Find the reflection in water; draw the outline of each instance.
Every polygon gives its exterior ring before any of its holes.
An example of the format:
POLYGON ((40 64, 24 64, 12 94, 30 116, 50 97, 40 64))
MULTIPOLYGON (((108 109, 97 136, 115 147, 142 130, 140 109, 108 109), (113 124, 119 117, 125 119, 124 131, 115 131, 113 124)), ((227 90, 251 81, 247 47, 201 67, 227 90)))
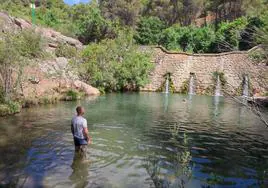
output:
POLYGON ((214 117, 216 118, 220 115, 219 110, 220 96, 214 96, 213 99, 214 105, 214 109, 213 114, 214 112, 214 117))
POLYGON ((73 139, 70 130, 70 119, 74 114, 77 102, 62 103, 24 110, 21 114, 10 117, 0 118, 0 186, 21 187, 72 187, 183 187, 197 187, 214 185, 214 187, 267 187, 268 151, 268 133, 266 127, 262 125, 260 120, 248 110, 223 97, 215 98, 204 96, 189 96, 188 100, 183 101, 187 96, 172 94, 168 95, 149 93, 139 94, 112 94, 98 97, 94 100, 84 100, 80 102, 87 110, 86 117, 88 121, 90 133, 93 138, 93 143, 90 147, 89 163, 84 163, 73 156, 74 152, 73 139))
POLYGON ((180 142, 179 129, 179 125, 175 125, 170 128, 171 137, 168 143, 176 146, 180 145, 180 149, 170 148, 175 153, 168 158, 163 158, 163 155, 158 155, 159 151, 155 151, 154 153, 150 153, 146 159, 146 163, 145 165, 148 173, 152 179, 156 188, 173 188, 184 187, 188 182, 192 176, 192 172, 191 157, 190 149, 188 143, 188 138, 185 132, 181 141, 180 142))
POLYGON ((165 94, 164 95, 164 112, 167 112, 168 110, 169 98, 169 94, 167 93, 165 94))
POLYGON ((71 168, 74 170, 69 178, 73 183, 74 186, 78 188, 85 187, 87 186, 89 182, 88 182, 90 177, 89 176, 89 169, 90 161, 85 158, 78 153, 76 152, 74 155, 73 162, 71 166, 71 168))

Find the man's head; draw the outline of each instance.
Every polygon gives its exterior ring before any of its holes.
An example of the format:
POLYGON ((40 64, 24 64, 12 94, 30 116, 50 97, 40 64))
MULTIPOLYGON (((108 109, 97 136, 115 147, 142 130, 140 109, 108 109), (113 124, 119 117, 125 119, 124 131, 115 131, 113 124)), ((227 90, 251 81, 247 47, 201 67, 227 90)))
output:
POLYGON ((78 117, 79 116, 80 116, 84 115, 85 111, 83 107, 82 106, 78 106, 76 109, 78 117))

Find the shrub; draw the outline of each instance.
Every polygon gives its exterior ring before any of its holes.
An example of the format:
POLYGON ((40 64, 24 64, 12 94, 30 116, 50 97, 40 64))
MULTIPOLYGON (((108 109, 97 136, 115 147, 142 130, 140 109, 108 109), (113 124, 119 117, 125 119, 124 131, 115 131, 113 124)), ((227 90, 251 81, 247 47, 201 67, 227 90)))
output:
POLYGON ((142 86, 148 81, 148 76, 149 72, 153 66, 151 62, 151 56, 150 52, 141 52, 136 45, 133 44, 133 33, 129 31, 125 31, 120 33, 118 38, 113 40, 104 40, 98 44, 94 43, 87 46, 82 55, 84 63, 79 65, 80 69, 80 73, 85 81, 90 84, 96 87, 100 88, 104 88, 105 91, 134 90, 138 90, 142 86))
POLYGON ((267 59, 267 55, 263 49, 256 49, 258 50, 251 51, 249 54, 250 59, 257 63, 262 63, 262 62, 266 63, 267 59))
POLYGON ((55 53, 57 57, 61 57, 72 58, 77 56, 77 49, 74 47, 67 44, 62 44, 62 43, 56 48, 55 53))
POLYGON ((79 93, 78 92, 73 90, 69 90, 68 92, 67 90, 66 96, 67 96, 66 100, 78 100, 79 96, 79 93))
POLYGON ((11 101, 9 101, 3 104, 0 104, 0 116, 10 115, 12 114, 19 113, 21 110, 21 105, 19 103, 11 101))
POLYGON ((158 44, 160 39, 162 30, 165 28, 165 23, 162 21, 157 17, 143 17, 138 23, 137 34, 136 32, 135 39, 139 44, 146 45, 158 44))
POLYGON ((29 29, 27 30, 23 30, 18 37, 19 50, 21 55, 25 57, 31 58, 35 58, 42 57, 43 53, 43 44, 44 44, 40 33, 34 31, 34 30, 29 29))
POLYGON ((214 48, 214 52, 224 52, 236 50, 239 50, 239 43, 241 39, 241 34, 244 30, 246 26, 248 23, 246 18, 244 17, 242 17, 237 19, 232 22, 222 22, 219 27, 219 28, 216 33, 216 39, 213 45, 212 51, 214 48))
POLYGON ((202 53, 210 51, 212 44, 215 40, 215 33, 212 28, 207 26, 208 27, 199 28, 190 26, 188 27, 181 27, 177 25, 175 25, 163 31, 162 36, 160 42, 163 46, 169 50, 180 50, 186 52, 202 53))
POLYGON ((180 27, 179 25, 175 25, 173 26, 168 28, 163 31, 161 36, 160 43, 162 45, 167 49, 170 50, 174 50, 185 51, 185 50, 182 45, 178 42, 183 40, 180 39, 184 36, 187 31, 186 32, 186 27, 180 27))

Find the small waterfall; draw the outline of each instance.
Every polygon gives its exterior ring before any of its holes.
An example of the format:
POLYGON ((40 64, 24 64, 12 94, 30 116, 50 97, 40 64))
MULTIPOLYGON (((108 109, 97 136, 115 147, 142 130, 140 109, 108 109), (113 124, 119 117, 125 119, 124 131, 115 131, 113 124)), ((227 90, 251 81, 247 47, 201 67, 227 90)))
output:
POLYGON ((190 74, 189 88, 189 93, 190 95, 194 95, 195 93, 194 77, 194 74, 190 74))
POLYGON ((248 76, 245 76, 243 82, 243 94, 242 92, 243 96, 244 97, 248 97, 249 95, 249 80, 248 76))
POLYGON ((167 75, 166 78, 165 93, 169 93, 169 75, 167 75))
POLYGON ((217 77, 217 80, 215 92, 215 96, 221 96, 221 82, 219 74, 217 77))

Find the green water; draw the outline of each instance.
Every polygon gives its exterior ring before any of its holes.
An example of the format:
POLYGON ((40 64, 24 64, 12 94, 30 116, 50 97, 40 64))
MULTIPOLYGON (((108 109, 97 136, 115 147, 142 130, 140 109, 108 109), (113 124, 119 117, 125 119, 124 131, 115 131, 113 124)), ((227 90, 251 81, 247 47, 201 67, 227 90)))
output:
POLYGON ((92 98, 78 102, 68 102, 28 109, 15 116, 0 118, 0 186, 19 187, 126 187, 132 188, 137 187, 268 187, 268 130, 262 122, 246 108, 228 99, 203 96, 189 96, 155 93, 143 93, 141 94, 113 94, 92 98), (88 121, 90 133, 93 138, 93 144, 88 147, 88 160, 83 162, 78 160, 74 160, 74 150, 72 136, 70 130, 70 121, 75 112, 76 105, 83 105, 86 110, 86 117, 88 121))

